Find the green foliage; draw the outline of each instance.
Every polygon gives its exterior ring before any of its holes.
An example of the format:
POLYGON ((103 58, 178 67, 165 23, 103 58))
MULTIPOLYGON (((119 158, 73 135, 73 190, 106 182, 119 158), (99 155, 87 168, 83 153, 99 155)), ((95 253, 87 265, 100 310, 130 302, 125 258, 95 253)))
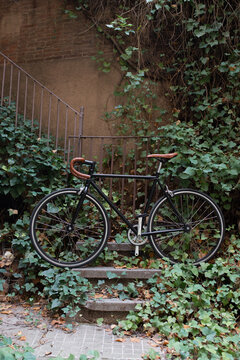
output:
POLYGON ((147 353, 143 355, 143 360, 154 360, 161 359, 161 354, 160 356, 159 352, 155 351, 154 349, 150 349, 147 353))
POLYGON ((82 278, 79 274, 71 270, 62 270, 54 268, 50 268, 40 272, 38 277, 43 287, 42 293, 38 293, 41 297, 50 299, 49 308, 52 310, 60 308, 63 314, 73 317, 80 311, 80 305, 83 305, 87 301, 89 290, 92 288, 87 279, 82 278))
MULTIPOLYGON (((239 222, 240 211, 238 199, 240 195, 239 186, 240 121, 239 114, 240 92, 239 82, 240 66, 238 41, 240 28, 239 19, 239 2, 235 0, 228 2, 221 0, 217 2, 208 1, 204 2, 188 1, 182 0, 172 3, 166 0, 149 0, 136 6, 129 0, 119 6, 114 3, 108 4, 107 11, 103 13, 101 1, 96 5, 94 1, 88 0, 88 10, 84 12, 102 29, 102 33, 112 40, 118 53, 118 59, 122 75, 122 81, 115 93, 118 103, 112 111, 105 114, 106 121, 114 127, 114 132, 120 135, 154 136, 147 149, 148 152, 166 152, 177 150, 181 156, 177 158, 168 174, 176 184, 178 177, 182 186, 196 187, 213 195, 224 210, 228 223, 239 222), (172 104, 172 111, 159 107, 159 90, 166 79, 170 88, 166 94, 172 104)), ((143 150, 139 157, 146 153, 144 139, 136 145, 143 150)), ((139 168, 146 166, 143 161, 138 163, 139 168)), ((129 163, 132 158, 131 150, 128 154, 129 163)))
MULTIPOLYGON (((36 356, 34 354, 34 350, 31 348, 26 344, 25 344, 21 346, 17 345, 13 345, 12 339, 10 338, 5 337, 4 335, 0 335, 0 360, 16 360, 14 359, 22 360, 36 360, 36 356)), ((76 359, 74 355, 70 354, 68 358, 64 358, 60 356, 58 356, 51 359, 55 360, 98 360, 100 356, 97 350, 90 350, 87 354, 83 354, 77 359, 76 359)))
MULTIPOLYGON (((153 81, 145 79, 145 70, 141 70, 136 73, 129 71, 126 72, 125 79, 120 89, 115 94, 123 99, 124 103, 116 106, 112 111, 105 114, 105 118, 108 123, 111 123, 118 135, 148 136, 156 134, 157 126, 161 121, 162 116, 165 112, 158 107, 156 100, 157 96, 154 90, 156 90, 156 85, 153 81), (155 122, 151 122, 154 117, 155 122)), ((138 49, 130 47, 126 49, 124 54, 122 54, 122 59, 127 60, 127 58, 131 58, 133 51, 138 49)))
POLYGON ((104 55, 104 52, 101 50, 99 50, 97 54, 97 55, 92 57, 92 60, 96 61, 96 62, 98 65, 98 70, 102 71, 102 72, 106 73, 110 72, 111 68, 111 62, 107 61, 103 55, 104 55))
POLYGON ((161 265, 162 277, 156 276, 148 280, 152 299, 144 305, 137 304, 135 312, 131 312, 127 315, 126 320, 120 321, 118 330, 131 330, 135 331, 141 329, 150 334, 156 332, 167 338, 169 342, 168 347, 174 351, 173 355, 177 358, 186 359, 236 359, 240 357, 239 348, 240 337, 239 330, 239 316, 240 294, 239 287, 240 271, 239 267, 240 255, 240 239, 233 236, 225 258, 219 258, 212 264, 203 263, 200 267, 185 266, 178 264, 171 266, 161 265))
POLYGON ((66 169, 61 156, 56 154, 56 150, 49 146, 49 140, 44 135, 39 139, 37 133, 38 127, 35 123, 33 128, 31 121, 25 120, 22 115, 18 115, 18 122, 15 128, 15 122, 16 112, 15 104, 8 105, 8 101, 6 98, 6 105, 0 106, 0 121, 1 125, 0 132, 0 168, 1 184, 0 195, 10 195, 13 199, 21 198, 21 202, 25 205, 29 204, 33 205, 38 197, 49 192, 49 189, 53 189, 62 185, 66 174, 66 169))
POLYGON ((230 210, 236 207, 236 203, 240 188, 239 176, 240 172, 239 155, 240 145, 239 126, 234 127, 234 123, 229 129, 226 125, 219 126, 218 131, 222 131, 221 136, 215 136, 216 129, 209 120, 208 126, 204 126, 203 122, 200 122, 196 125, 192 123, 175 123, 162 127, 163 137, 161 151, 168 152, 174 149, 179 152, 179 156, 175 159, 167 169, 166 175, 171 177, 175 184, 188 187, 195 187, 208 193, 217 200, 225 210, 230 210))
POLYGON ((85 303, 92 287, 88 280, 81 277, 78 273, 71 270, 53 267, 40 258, 36 252, 32 249, 29 234, 29 216, 26 212, 23 217, 17 220, 15 224, 12 224, 12 244, 15 255, 18 260, 18 266, 19 272, 12 275, 11 288, 9 295, 13 297, 17 295, 26 296, 29 302, 36 301, 40 297, 48 302, 47 307, 52 313, 56 312, 64 316, 74 317, 79 312, 80 308, 79 306, 85 303))
POLYGON ((0 334, 0 359, 3 360, 13 360, 17 359, 24 360, 36 360, 36 358, 34 354, 33 353, 33 349, 31 348, 27 345, 20 346, 16 345, 13 345, 11 338, 8 338, 3 335, 0 334))
MULTIPOLYGON (((0 162, 1 188, 0 193, 5 201, 5 222, 0 230, 0 241, 4 243, 5 249, 8 245, 12 250, 18 263, 18 273, 13 273, 10 282, 10 291, 8 296, 13 297, 18 295, 27 297, 28 301, 32 302, 40 297, 48 300, 48 309, 53 312, 59 312, 63 315, 74 316, 79 310, 79 306, 87 300, 87 294, 91 289, 89 282, 81 277, 75 272, 65 269, 54 268, 40 258, 32 248, 29 233, 29 226, 30 214, 36 202, 46 194, 57 188, 64 187, 66 180, 66 166, 62 160, 62 156, 56 154, 55 150, 49 144, 49 140, 43 135, 41 139, 37 137, 38 127, 35 123, 33 129, 31 122, 18 115, 18 126, 15 128, 15 104, 8 105, 8 99, 0 109, 0 162), (15 207, 7 212, 9 197, 15 207)), ((0 281, 0 290, 3 285, 0 281)))

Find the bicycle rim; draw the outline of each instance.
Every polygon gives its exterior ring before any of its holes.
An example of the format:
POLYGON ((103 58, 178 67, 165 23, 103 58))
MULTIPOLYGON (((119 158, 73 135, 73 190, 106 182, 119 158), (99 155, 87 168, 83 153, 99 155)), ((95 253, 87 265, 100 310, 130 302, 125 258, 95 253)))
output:
MULTIPOLYGON (((189 231, 182 231, 164 234, 150 235, 150 242, 157 254, 168 259, 172 263, 183 262, 197 264, 201 262, 210 260, 215 255, 223 240, 224 236, 224 227, 225 229, 224 219, 220 209, 209 196, 198 191, 187 189, 173 191, 172 202, 190 229, 189 231)), ((183 225, 176 216, 166 197, 162 197, 156 204, 152 210, 149 218, 148 227, 149 231, 157 231, 167 229, 181 229, 183 225)))
POLYGON ((79 201, 79 190, 73 189, 64 189, 55 192, 45 197, 36 207, 32 215, 30 225, 30 233, 32 242, 36 250, 41 257, 53 265, 61 267, 65 267, 74 268, 86 265, 92 261, 99 255, 106 243, 108 236, 108 219, 105 210, 99 202, 91 195, 87 194, 73 226, 71 229, 71 219, 79 201))

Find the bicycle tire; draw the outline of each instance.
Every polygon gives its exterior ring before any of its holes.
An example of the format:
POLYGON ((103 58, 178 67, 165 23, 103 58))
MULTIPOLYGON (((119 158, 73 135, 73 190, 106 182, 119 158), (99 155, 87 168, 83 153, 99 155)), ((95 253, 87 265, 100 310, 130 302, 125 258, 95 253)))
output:
MULTIPOLYGON (((188 189, 182 189, 173 191, 172 201, 186 223, 190 227, 190 231, 180 232, 175 232, 168 234, 154 234, 149 236, 149 241, 157 255, 163 258, 167 258, 171 263, 188 262, 196 265, 202 262, 208 261, 215 255, 224 239, 225 229, 225 223, 223 215, 217 204, 207 195, 199 191, 188 189)), ((173 210, 168 201, 166 196, 162 196, 154 206, 149 216, 148 227, 149 232, 181 227, 182 225, 173 210)))
POLYGON ((75 221, 73 229, 70 231, 71 220, 75 209, 79 201, 79 189, 74 189, 69 188, 58 190, 46 196, 38 203, 33 212, 30 221, 30 235, 32 243, 36 251, 41 257, 52 265, 64 268, 76 268, 84 266, 90 263, 100 254, 107 242, 109 230, 109 220, 105 209, 102 205, 96 198, 89 194, 85 196, 82 208, 81 208, 75 221))

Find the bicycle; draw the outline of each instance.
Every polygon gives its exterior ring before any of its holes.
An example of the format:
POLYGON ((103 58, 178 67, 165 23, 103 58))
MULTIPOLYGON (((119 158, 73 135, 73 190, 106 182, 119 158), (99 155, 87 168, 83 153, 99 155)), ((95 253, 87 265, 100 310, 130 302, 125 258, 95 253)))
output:
POLYGON ((69 188, 58 190, 44 197, 37 205, 32 214, 30 222, 30 235, 33 246, 41 257, 53 265, 60 267, 76 268, 84 266, 95 260, 105 247, 109 234, 110 224, 106 210, 102 204, 96 197, 89 193, 89 188, 93 187, 104 201, 111 207, 128 227, 128 239, 135 247, 135 255, 139 254, 139 247, 149 241, 156 254, 162 258, 167 258, 171 263, 184 262, 190 262, 196 265, 204 261, 210 260, 216 253, 224 239, 225 225, 221 210, 211 197, 199 191, 190 189, 169 190, 168 186, 161 183, 159 179, 162 164, 175 157, 178 153, 152 154, 146 156, 150 159, 154 158, 160 162, 155 175, 138 175, 104 174, 95 173, 95 162, 79 158, 72 159, 70 166, 71 173, 78 178, 85 180, 85 185, 79 189, 69 188), (131 224, 113 202, 109 199, 94 181, 102 178, 120 178, 149 180, 153 181, 143 213, 137 216, 138 224, 131 224), (149 214, 149 210, 157 184, 164 194, 153 206, 149 214), (76 169, 76 164, 86 164, 89 168, 88 173, 82 173, 76 169))

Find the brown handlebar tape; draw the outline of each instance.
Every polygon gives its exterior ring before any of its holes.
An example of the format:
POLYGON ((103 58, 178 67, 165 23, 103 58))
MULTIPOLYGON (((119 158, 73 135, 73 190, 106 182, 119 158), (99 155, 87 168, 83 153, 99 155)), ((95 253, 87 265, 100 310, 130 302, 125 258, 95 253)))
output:
POLYGON ((75 163, 79 162, 84 163, 85 161, 85 159, 80 157, 76 157, 78 158, 73 158, 70 163, 70 170, 72 174, 78 178, 83 179, 89 179, 91 176, 90 175, 79 172, 74 168, 75 163))

